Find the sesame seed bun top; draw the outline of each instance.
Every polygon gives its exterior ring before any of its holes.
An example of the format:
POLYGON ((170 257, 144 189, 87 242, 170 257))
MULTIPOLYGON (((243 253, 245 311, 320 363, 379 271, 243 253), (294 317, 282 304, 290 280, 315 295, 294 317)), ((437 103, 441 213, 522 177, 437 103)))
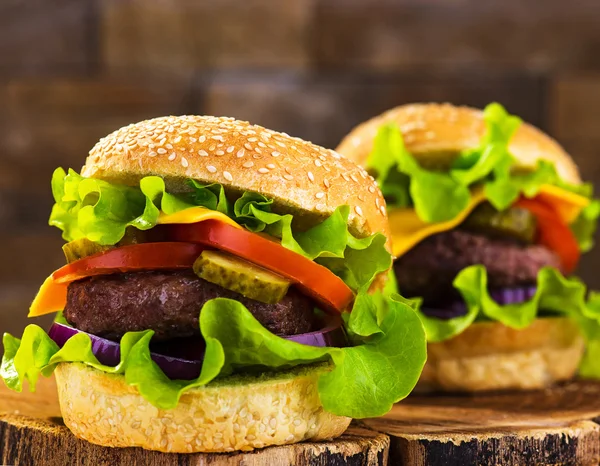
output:
POLYGON ((169 116, 134 123, 115 131, 99 141, 91 151, 81 172, 83 176, 101 179, 116 183, 136 185, 143 176, 156 175, 164 178, 169 192, 182 192, 190 189, 185 181, 191 178, 203 183, 221 183, 229 196, 246 191, 258 192, 274 200, 273 210, 278 213, 290 213, 294 215, 295 227, 305 229, 321 221, 342 205, 350 205, 349 229, 356 236, 363 237, 379 231, 389 237, 384 198, 372 177, 363 169, 332 151, 294 137, 230 118, 202 116, 169 116))
MULTIPOLYGON (((440 159, 463 150, 477 147, 485 130, 482 111, 474 108, 453 106, 449 104, 411 104, 394 108, 359 125, 344 138, 336 150, 348 158, 360 164, 365 164, 373 146, 373 141, 380 126, 389 123, 396 123, 401 131, 407 148, 422 164, 435 163, 436 159, 440 159)), ((571 158, 557 142, 538 129, 526 123, 520 126, 511 140, 509 150, 517 160, 518 165, 525 168, 532 167, 541 159, 554 163, 558 173, 565 181, 576 184, 582 183, 577 167, 571 158)))

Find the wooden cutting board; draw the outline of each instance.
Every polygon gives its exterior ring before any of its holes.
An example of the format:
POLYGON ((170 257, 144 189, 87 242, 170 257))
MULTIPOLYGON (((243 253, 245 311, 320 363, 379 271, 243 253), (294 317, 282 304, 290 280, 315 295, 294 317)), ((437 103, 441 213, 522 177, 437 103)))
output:
POLYGON ((248 453, 179 455, 146 451, 138 448, 116 449, 96 446, 75 438, 62 423, 53 379, 41 379, 36 393, 14 393, 0 384, 0 465, 125 465, 129 466, 212 465, 411 465, 435 466, 442 465, 598 465, 600 460, 600 427, 593 419, 600 420, 600 383, 574 382, 548 390, 520 393, 492 394, 473 396, 412 396, 394 407, 389 414, 381 418, 365 420, 352 425, 345 435, 334 441, 268 448, 248 453))
POLYGON ((275 465, 387 465, 389 450, 389 438, 385 435, 353 424, 342 437, 330 442, 310 442, 287 446, 273 447, 255 451, 220 454, 168 454, 148 451, 138 448, 118 449, 97 446, 74 437, 61 421, 54 378, 46 379, 41 378, 35 393, 18 393, 8 390, 0 381, 0 465, 39 466, 65 466, 69 465, 96 466, 136 466, 213 465, 217 466, 242 465, 246 466, 275 465))
POLYGON ((498 394, 438 396, 434 395, 412 396, 396 406, 384 417, 362 421, 364 426, 390 435, 390 464, 421 465, 433 466, 448 465, 598 465, 600 461, 600 426, 593 420, 600 420, 600 383, 595 382, 575 381, 564 385, 544 390, 498 394))

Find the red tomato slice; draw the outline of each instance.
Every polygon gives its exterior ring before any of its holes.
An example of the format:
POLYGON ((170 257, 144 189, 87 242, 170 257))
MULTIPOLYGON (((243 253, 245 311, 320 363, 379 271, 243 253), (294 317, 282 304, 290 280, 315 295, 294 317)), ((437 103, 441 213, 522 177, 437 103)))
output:
POLYGON ((287 249, 275 242, 243 229, 239 229, 217 220, 208 220, 195 224, 176 224, 165 226, 168 230, 167 237, 171 240, 198 243, 226 251, 281 275, 293 282, 306 294, 310 296, 322 306, 324 310, 331 313, 344 311, 353 299, 353 292, 342 280, 328 269, 299 254, 287 249))
POLYGON ((552 207, 539 199, 532 199, 522 198, 517 201, 515 205, 523 208, 529 211, 536 217, 537 223, 537 228, 538 242, 556 253, 560 259, 565 273, 570 274, 577 266, 580 256, 579 246, 573 233, 569 227, 552 207))
POLYGON ((92 276, 140 270, 155 270, 191 268, 194 262, 205 248, 199 244, 195 243, 169 242, 161 242, 159 243, 146 243, 123 246, 103 252, 78 260, 59 269, 52 274, 53 280, 57 283, 66 283, 92 276))

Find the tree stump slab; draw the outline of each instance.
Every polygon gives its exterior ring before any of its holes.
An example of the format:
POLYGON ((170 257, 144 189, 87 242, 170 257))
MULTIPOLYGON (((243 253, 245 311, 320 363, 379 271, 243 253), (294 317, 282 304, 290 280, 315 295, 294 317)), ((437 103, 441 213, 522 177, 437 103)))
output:
POLYGON ((270 465, 350 465, 354 466, 373 465, 388 465, 389 439, 387 435, 353 424, 341 438, 324 442, 309 442, 292 445, 272 447, 254 451, 217 454, 169 454, 134 448, 123 449, 98 446, 76 438, 62 423, 54 379, 40 379, 36 393, 14 393, 0 383, 0 465, 26 465, 63 466, 72 464, 102 466, 149 466, 242 465, 247 466, 270 465))
POLYGON ((596 465, 600 463, 600 427, 594 420, 600 420, 600 383, 585 381, 575 381, 564 385, 538 391, 469 395, 414 395, 395 406, 385 417, 365 420, 361 424, 390 436, 390 464, 434 466, 441 465, 596 465))

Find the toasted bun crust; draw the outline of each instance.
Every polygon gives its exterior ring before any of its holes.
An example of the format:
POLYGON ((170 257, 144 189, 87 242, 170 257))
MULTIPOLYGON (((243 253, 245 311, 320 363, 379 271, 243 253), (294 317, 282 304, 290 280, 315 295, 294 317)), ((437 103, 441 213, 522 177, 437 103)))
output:
MULTIPOLYGON (((394 108, 359 125, 347 135, 336 149, 339 153, 361 165, 365 164, 373 146, 373 140, 380 126, 387 123, 396 123, 402 132, 407 149, 420 160, 426 160, 463 150, 477 147, 485 130, 482 111, 467 107, 459 107, 448 104, 411 104, 394 108)), ((510 150, 522 167, 533 167, 540 158, 554 163, 559 174, 566 181, 577 184, 581 182, 577 167, 571 158, 557 142, 538 129, 524 122, 519 128, 511 140, 510 150)))
POLYGON ((320 367, 279 374, 275 377, 236 380, 236 376, 185 392, 175 409, 165 410, 156 408, 142 397, 135 388, 126 384, 123 376, 104 373, 80 363, 60 363, 55 372, 61 409, 66 426, 78 437, 99 445, 114 447, 138 447, 165 452, 189 453, 196 452, 228 452, 238 450, 249 450, 274 445, 290 444, 306 440, 321 440, 339 437, 347 428, 352 419, 333 415, 323 410, 316 388, 320 367))
POLYGON ((458 336, 444 342, 428 344, 428 359, 418 385, 418 390, 464 391, 469 392, 506 389, 537 389, 546 387, 556 382, 570 379, 575 375, 584 351, 584 342, 575 323, 568 318, 540 318, 524 330, 514 330, 496 322, 483 322, 473 324, 458 336))
POLYGON ((251 191, 260 193, 275 200, 274 210, 280 213, 293 213, 300 229, 306 228, 321 221, 341 205, 350 205, 349 227, 351 232, 361 238, 380 231, 389 237, 383 197, 373 179, 361 168, 332 151, 294 137, 230 118, 222 118, 203 116, 167 116, 144 121, 126 126, 101 139, 91 151, 81 172, 83 176, 98 178, 117 183, 135 185, 143 176, 156 175, 163 177, 172 193, 188 189, 184 180, 192 178, 204 183, 222 183, 229 194, 251 191))

